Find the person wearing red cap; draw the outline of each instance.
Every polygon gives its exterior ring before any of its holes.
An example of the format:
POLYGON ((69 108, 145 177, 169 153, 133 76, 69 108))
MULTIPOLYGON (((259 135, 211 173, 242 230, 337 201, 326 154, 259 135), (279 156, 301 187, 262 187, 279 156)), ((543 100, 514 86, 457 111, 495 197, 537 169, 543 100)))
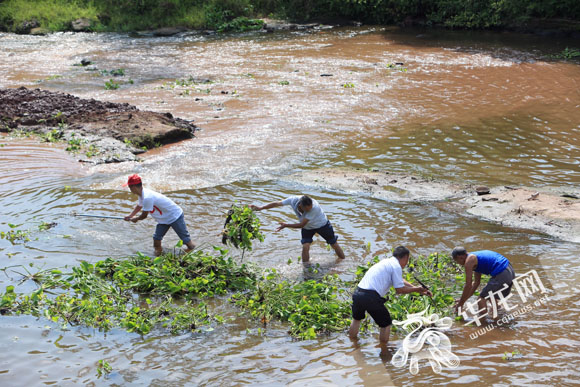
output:
POLYGON ((164 195, 145 188, 143 188, 141 177, 136 174, 129 176, 127 183, 122 186, 128 186, 131 192, 138 196, 138 204, 129 216, 124 217, 125 221, 130 221, 134 223, 147 218, 149 214, 158 222, 155 232, 153 236, 155 253, 158 256, 162 254, 162 239, 171 227, 187 247, 186 252, 192 251, 195 247, 191 240, 190 236, 185 223, 183 211, 176 203, 164 195), (136 216, 140 211, 140 215, 136 216))

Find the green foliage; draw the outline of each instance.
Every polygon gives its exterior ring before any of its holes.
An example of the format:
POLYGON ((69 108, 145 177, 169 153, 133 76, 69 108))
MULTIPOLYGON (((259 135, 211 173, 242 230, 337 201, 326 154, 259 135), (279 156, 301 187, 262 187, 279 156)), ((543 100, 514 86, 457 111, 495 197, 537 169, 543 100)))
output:
POLYGON ((13 285, 6 288, 5 294, 0 294, 0 313, 25 314, 41 316, 64 325, 80 325, 97 328, 106 331, 116 327, 144 335, 157 326, 166 328, 173 333, 198 330, 214 321, 222 322, 223 318, 209 314, 205 303, 199 301, 199 297, 207 297, 245 289, 253 285, 256 274, 246 265, 237 265, 227 254, 227 250, 217 248, 215 256, 199 251, 178 257, 170 254, 155 258, 139 255, 123 260, 106 259, 93 264, 83 261, 68 273, 57 270, 45 270, 34 274, 20 273, 26 280, 33 280, 39 288, 30 294, 15 294, 13 285), (53 297, 46 296, 49 292, 58 294, 53 297), (144 300, 139 297, 144 295, 151 297, 144 300))
POLYGON ((279 85, 288 85, 290 84, 289 81, 285 80, 278 82, 279 85))
POLYGON ((62 138, 63 133, 57 129, 54 129, 40 136, 46 142, 50 142, 52 143, 60 141, 62 138))
POLYGON ((67 145, 66 151, 68 151, 74 153, 80 151, 85 141, 81 138, 77 138, 74 132, 73 134, 72 132, 71 137, 68 141, 68 147, 67 145))
POLYGON ((561 53, 550 56, 554 59, 561 59, 568 60, 580 57, 580 50, 576 49, 569 49, 567 46, 561 53))
POLYGON ((71 29, 71 22, 79 18, 86 18, 94 22, 98 21, 98 16, 99 12, 93 1, 83 0, 78 1, 62 0, 6 0, 0 3, 0 26, 13 31, 18 31, 22 23, 33 20, 37 20, 41 26, 52 31, 66 31, 71 29))
POLYGON ((348 83, 346 83, 341 86, 344 88, 355 88, 355 84, 350 82, 348 83))
POLYGON ((9 229, 8 231, 0 231, 0 239, 5 239, 11 242, 13 245, 19 242, 23 242, 24 243, 30 241, 30 231, 17 229, 18 226, 10 223, 8 223, 9 229))
POLYGON ((110 364, 106 361, 102 359, 98 361, 97 366, 97 377, 100 378, 107 375, 112 372, 112 368, 110 364))
POLYGON ((120 85, 119 83, 112 79, 109 79, 109 81, 106 81, 104 86, 105 90, 114 90, 119 89, 120 85))
POLYGON ((257 318, 265 325, 271 320, 275 319, 290 323, 290 334, 301 339, 313 339, 319 334, 340 331, 347 327, 350 323, 350 316, 351 304, 344 289, 338 287, 342 284, 337 275, 324 277, 321 281, 311 280, 293 283, 281 279, 275 269, 271 269, 264 274, 252 292, 244 293, 237 293, 232 296, 232 300, 238 306, 249 310, 252 317, 257 318))
POLYGON ((252 250, 252 241, 256 239, 263 242, 264 236, 260 231, 260 221, 254 212, 249 206, 245 205, 241 207, 234 205, 228 213, 223 233, 225 234, 222 242, 244 250, 252 250))
POLYGON ((440 25, 452 28, 491 28, 524 25, 532 19, 561 19, 580 20, 580 2, 573 0, 476 0, 472 1, 456 0, 207 0, 145 0, 133 1, 103 0, 96 2, 92 0, 6 0, 0 3, 0 28, 17 32, 25 21, 38 20, 42 27, 54 31, 70 30, 72 21, 79 18, 88 18, 93 24, 91 29, 95 31, 135 31, 177 26, 195 29, 212 29, 220 32, 253 30, 263 28, 263 22, 252 17, 267 15, 299 21, 307 21, 318 18, 338 18, 356 20, 370 24, 389 24, 401 22, 408 18, 426 25, 440 25))
MULTIPOLYGON (((429 307, 430 313, 437 313, 441 316, 450 316, 455 298, 460 295, 464 282, 464 274, 460 267, 447 255, 436 253, 424 258, 420 256, 410 260, 408 268, 403 274, 403 278, 409 282, 418 285, 418 281, 414 280, 414 275, 422 282, 427 285, 433 294, 433 298, 412 294, 397 295, 393 288, 386 294, 386 304, 393 320, 405 320, 408 313, 418 313, 429 307), (413 273, 408 271, 413 269, 413 273)), ((357 267, 356 280, 360 281, 368 269, 375 263, 379 262, 380 258, 376 257, 365 265, 357 267)))

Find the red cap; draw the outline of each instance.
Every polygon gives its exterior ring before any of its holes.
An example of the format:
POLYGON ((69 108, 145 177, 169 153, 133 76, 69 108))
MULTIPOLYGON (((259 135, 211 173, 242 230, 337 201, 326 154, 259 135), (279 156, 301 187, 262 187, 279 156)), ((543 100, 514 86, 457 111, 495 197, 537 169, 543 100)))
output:
POLYGON ((140 184, 143 182, 138 174, 134 174, 130 176, 129 177, 127 183, 125 183, 122 185, 123 187, 135 185, 140 184))

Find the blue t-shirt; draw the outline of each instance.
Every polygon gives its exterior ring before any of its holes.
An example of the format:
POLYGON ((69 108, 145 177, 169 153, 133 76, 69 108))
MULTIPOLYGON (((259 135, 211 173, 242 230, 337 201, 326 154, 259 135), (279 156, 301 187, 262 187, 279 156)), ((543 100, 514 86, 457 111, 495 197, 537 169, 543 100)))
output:
POLYGON ((301 196, 292 196, 282 201, 282 205, 290 205, 293 209, 299 220, 301 221, 305 218, 309 220, 303 228, 310 230, 320 228, 324 226, 329 222, 326 216, 318 203, 315 199, 312 199, 312 209, 305 213, 300 212, 298 208, 299 203, 301 196))
POLYGON ((507 268, 509 263, 508 259, 502 255, 496 252, 488 250, 482 250, 470 253, 476 256, 478 261, 477 266, 474 271, 482 274, 491 275, 492 277, 497 275, 507 268))

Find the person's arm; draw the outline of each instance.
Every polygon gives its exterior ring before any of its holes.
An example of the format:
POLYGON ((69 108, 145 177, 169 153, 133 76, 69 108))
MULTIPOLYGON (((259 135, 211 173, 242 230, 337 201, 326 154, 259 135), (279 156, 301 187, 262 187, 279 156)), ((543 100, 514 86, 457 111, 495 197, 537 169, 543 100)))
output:
POLYGON ((131 219, 132 222, 135 223, 141 220, 146 219, 149 213, 149 211, 142 211, 140 215, 131 219))
POLYGON ((426 289, 420 286, 415 286, 405 281, 404 282, 404 286, 399 288, 395 288, 396 293, 399 294, 418 293, 423 295, 431 293, 426 289))
POLYGON ((477 257, 472 254, 467 257, 465 264, 465 283, 461 298, 456 302, 455 307, 456 310, 464 305, 464 304, 474 292, 473 287, 473 270, 477 263, 477 257))
POLYGON ((282 201, 275 201, 277 202, 272 202, 262 206, 250 205, 250 208, 254 211, 259 211, 272 208, 279 207, 283 206, 283 205, 282 201))
POLYGON ((280 226, 278 227, 276 231, 279 231, 285 228, 303 228, 309 221, 308 219, 304 218, 303 219, 300 223, 295 223, 291 224, 287 223, 280 223, 280 226))
POLYGON ((131 221, 134 216, 140 211, 142 210, 142 206, 138 205, 137 205, 131 213, 131 214, 125 217, 124 218, 125 221, 131 221))
POLYGON ((476 292, 480 284, 481 278, 481 273, 477 272, 474 272, 474 280, 470 297, 476 292))

